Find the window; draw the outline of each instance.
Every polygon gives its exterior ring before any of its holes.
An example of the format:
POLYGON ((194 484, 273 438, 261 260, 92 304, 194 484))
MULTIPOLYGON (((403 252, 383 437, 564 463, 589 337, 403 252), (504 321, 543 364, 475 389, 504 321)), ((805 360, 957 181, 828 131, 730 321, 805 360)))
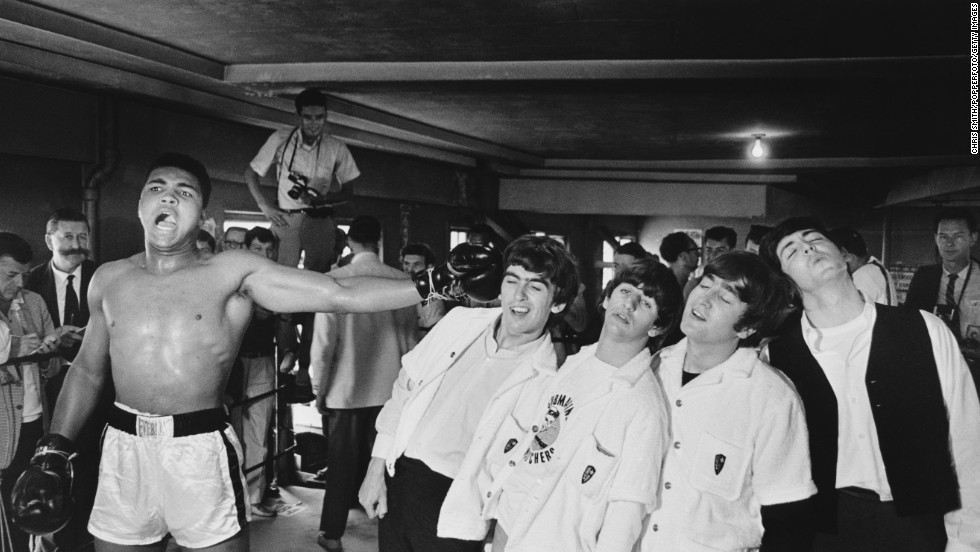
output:
POLYGON ((450 241, 450 245, 449 249, 451 250, 461 243, 466 243, 467 241, 468 231, 465 229, 455 228, 451 228, 449 237, 450 241))
MULTIPOLYGON (((613 279, 615 272, 613 261, 614 252, 616 248, 604 240, 602 252, 602 260, 595 265, 602 268, 602 290, 613 279)), ((635 241, 634 237, 630 235, 615 236, 615 238, 618 244, 621 245, 635 241)))

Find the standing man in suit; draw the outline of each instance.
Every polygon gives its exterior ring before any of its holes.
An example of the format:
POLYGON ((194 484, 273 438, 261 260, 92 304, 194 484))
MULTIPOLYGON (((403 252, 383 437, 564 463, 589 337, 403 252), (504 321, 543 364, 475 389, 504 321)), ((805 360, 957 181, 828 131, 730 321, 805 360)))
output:
POLYGON ((945 322, 961 342, 966 337, 969 324, 980 324, 980 264, 971 258, 971 252, 978 239, 977 221, 973 213, 964 208, 949 208, 941 210, 934 221, 935 241, 942 263, 920 267, 913 276, 904 305, 935 314, 945 322))
MULTIPOLYGON (((58 332, 60 340, 59 348, 64 351, 64 364, 68 364, 77 354, 81 340, 80 330, 86 326, 89 316, 89 311, 86 298, 89 283, 95 270, 95 263, 87 258, 89 254, 88 243, 90 229, 86 217, 79 211, 64 207, 51 214, 46 225, 45 243, 52 254, 51 260, 32 269, 28 278, 25 288, 42 296, 58 332)), ((47 392, 49 404, 54 407, 65 374, 64 370, 58 377, 48 382, 47 392)))
MULTIPOLYGON (((76 209, 62 208, 52 213, 47 221, 45 242, 52 255, 51 260, 31 270, 25 288, 42 296, 59 336, 59 347, 63 355, 50 361, 67 368, 78 352, 81 340, 80 329, 86 327, 89 317, 89 309, 86 299, 89 283, 96 267, 94 262, 88 259, 88 243, 90 230, 86 217, 76 209)), ((40 550, 47 552, 69 549, 73 546, 91 540, 86 529, 89 514, 94 501, 100 454, 99 447, 99 434, 104 423, 104 417, 97 415, 90 420, 78 442, 79 454, 74 467, 79 476, 75 483, 74 492, 78 513, 66 527, 53 535, 46 535, 39 540, 40 550)), ((45 391, 47 402, 53 410, 67 370, 63 368, 58 375, 48 380, 45 391)), ((100 413, 107 406, 102 403, 100 413)), ((103 403, 112 403, 107 397, 103 403)))

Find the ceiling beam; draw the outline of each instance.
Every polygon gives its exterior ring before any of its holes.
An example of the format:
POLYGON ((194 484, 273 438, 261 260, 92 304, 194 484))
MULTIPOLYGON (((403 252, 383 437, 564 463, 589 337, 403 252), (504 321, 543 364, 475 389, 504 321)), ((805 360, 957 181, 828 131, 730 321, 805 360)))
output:
POLYGON ((930 200, 938 202, 938 196, 980 190, 980 170, 976 167, 956 167, 933 170, 926 174, 909 178, 891 188, 882 206, 892 206, 930 200))
MULTIPOLYGON (((0 40, 0 69, 29 77, 50 79, 52 76, 97 90, 123 91, 179 104, 222 119, 268 128, 281 128, 293 126, 296 122, 294 114, 253 102, 241 90, 231 89, 229 93, 241 95, 237 98, 208 91, 197 90, 166 81, 18 44, 7 43, 0 40)), ((329 132, 342 141, 362 147, 472 167, 477 163, 472 157, 397 139, 334 123, 329 132)))
POLYGON ((605 80, 711 79, 796 78, 867 78, 896 77, 900 78, 947 77, 962 69, 966 56, 927 56, 879 58, 738 59, 730 60, 577 60, 478 62, 336 62, 257 64, 232 64, 225 67, 225 82, 245 84, 303 83, 312 84, 343 82, 436 82, 440 81, 605 80))
MULTIPOLYGON (((272 95, 268 90, 253 90, 223 81, 224 65, 191 53, 43 7, 20 3, 0 1, 0 47, 9 50, 2 59, 27 68, 33 64, 35 77, 91 85, 91 80, 84 72, 95 65, 163 82, 268 108, 279 113, 273 118, 248 120, 249 124, 265 127, 278 127, 285 119, 291 125, 295 124, 292 102, 272 95), (54 64, 58 69, 43 64, 44 53, 80 60, 78 68, 62 63, 54 64)), ((360 130, 359 136, 381 136, 377 149, 388 150, 389 145, 396 142, 421 145, 418 151, 446 150, 443 160, 469 166, 477 157, 533 166, 543 166, 544 158, 338 99, 331 103, 330 123, 360 130)), ((114 88, 137 94, 145 93, 141 88, 96 85, 96 88, 114 88)), ((223 113, 215 112, 214 116, 223 117, 223 113)), ((129 79, 116 78, 121 82, 129 79)))
POLYGON ((797 175, 744 174, 696 173, 675 172, 598 170, 584 169, 573 170, 553 169, 519 169, 517 175, 524 178, 557 179, 585 179, 619 181, 680 182, 723 183, 776 184, 796 183, 797 175))
MULTIPOLYGON (((12 23, 87 43, 98 45, 145 60, 155 62, 195 73, 215 79, 221 79, 224 72, 224 65, 216 61, 148 39, 118 30, 44 7, 23 2, 3 1, 0 5, 0 19, 8 24, 12 23)), ((5 31, 1 36, 9 40, 13 39, 5 31)))
POLYGON ((964 166, 980 166, 980 158, 968 155, 948 155, 944 156, 931 156, 827 158, 768 159, 760 160, 737 159, 693 160, 600 160, 578 159, 547 159, 544 167, 556 169, 563 168, 621 170, 749 170, 757 171, 772 170, 821 169, 852 169, 875 168, 964 166))

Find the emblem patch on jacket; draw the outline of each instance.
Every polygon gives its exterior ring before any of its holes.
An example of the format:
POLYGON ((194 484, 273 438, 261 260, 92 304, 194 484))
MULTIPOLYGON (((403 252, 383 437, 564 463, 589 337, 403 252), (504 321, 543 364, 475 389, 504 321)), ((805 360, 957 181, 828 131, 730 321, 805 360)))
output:
POLYGON ((518 442, 518 440, 514 438, 508 440, 504 447, 503 451, 505 454, 507 453, 514 448, 518 442))
POLYGON ((717 454, 714 459, 714 471, 716 475, 719 475, 723 468, 725 464, 726 460, 726 456, 722 454, 717 454))
POLYGON ((574 409, 572 398, 564 394, 556 394, 549 399, 546 409, 543 422, 539 425, 535 425, 532 429, 534 436, 529 447, 524 454, 524 461, 530 464, 546 463, 551 461, 555 453, 555 444, 561 431, 562 426, 574 409))
POLYGON ((595 473, 595 468, 591 465, 586 467, 583 473, 581 481, 583 485, 588 482, 592 478, 595 473))

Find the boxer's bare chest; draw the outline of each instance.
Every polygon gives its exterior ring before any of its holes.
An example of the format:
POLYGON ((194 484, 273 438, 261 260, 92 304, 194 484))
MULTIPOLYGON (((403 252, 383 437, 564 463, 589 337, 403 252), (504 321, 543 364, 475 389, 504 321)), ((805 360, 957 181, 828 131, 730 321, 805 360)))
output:
POLYGON ((175 406, 204 407, 218 394, 251 314, 251 303, 239 295, 232 281, 205 266, 163 275, 149 274, 139 268, 111 283, 104 296, 103 306, 110 337, 110 352, 117 395, 157 413, 175 406))

